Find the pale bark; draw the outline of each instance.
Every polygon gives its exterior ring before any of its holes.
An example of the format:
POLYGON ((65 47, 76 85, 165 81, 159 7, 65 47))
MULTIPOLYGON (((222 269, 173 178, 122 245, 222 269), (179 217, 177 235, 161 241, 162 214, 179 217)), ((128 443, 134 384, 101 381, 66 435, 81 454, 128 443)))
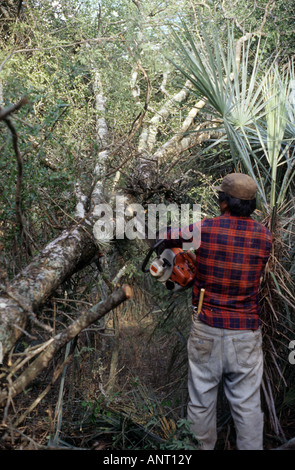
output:
POLYGON ((28 317, 34 313, 57 288, 61 283, 81 267, 89 264, 94 257, 98 250, 86 224, 82 224, 64 232, 57 238, 53 242, 49 243, 41 253, 33 259, 31 263, 6 286, 2 286, 2 291, 0 295, 0 350, 2 353, 1 362, 6 354, 14 345, 17 340, 26 328, 28 317))
POLYGON ((137 83, 138 75, 138 68, 136 65, 133 70, 132 70, 130 82, 131 93, 135 101, 138 106, 141 104, 140 101, 140 88, 137 83))
POLYGON ((94 91, 96 107, 97 118, 96 125, 96 140, 99 148, 101 149, 98 154, 97 158, 97 162, 94 171, 94 177, 96 180, 96 184, 93 190, 92 195, 95 204, 102 202, 103 198, 103 187, 104 177, 107 159, 108 159, 109 153, 107 146, 108 142, 108 128, 105 116, 106 112, 105 106, 106 100, 102 89, 102 85, 99 72, 95 70, 94 77, 94 91))
POLYGON ((76 204, 75 215, 74 214, 75 219, 84 219, 85 217, 85 205, 87 202, 87 197, 82 193, 80 182, 76 182, 75 187, 75 194, 77 202, 76 204))
POLYGON ((198 126, 186 135, 180 134, 174 136, 168 141, 164 144, 154 153, 153 158, 159 161, 166 161, 171 157, 175 158, 189 149, 211 138, 213 134, 211 130, 206 130, 207 122, 198 126))
POLYGON ((150 156, 153 150, 155 145, 159 127, 160 124, 164 122, 171 114, 175 109, 176 105, 180 104, 188 98, 192 85, 190 81, 187 81, 184 87, 172 97, 168 99, 160 109, 155 114, 151 119, 144 127, 139 140, 138 149, 144 160, 144 156, 150 156))
POLYGON ((203 131, 205 132, 200 133, 200 130, 207 126, 209 124, 200 124, 194 127, 193 126, 194 119, 197 115, 200 110, 205 106, 205 100, 200 100, 190 111, 187 117, 183 123, 180 129, 164 144, 154 153, 153 158, 157 160, 163 160, 167 159, 172 155, 178 155, 188 149, 202 142, 210 137, 210 132, 203 131))
MULTIPOLYGON (((0 363, 26 328, 27 320, 56 289, 60 284, 74 273, 80 266, 89 264, 98 252, 98 248, 93 237, 91 215, 89 213, 87 221, 85 215, 85 205, 86 199, 82 192, 78 182, 75 187, 77 202, 75 216, 79 221, 46 246, 44 250, 17 276, 6 286, 2 286, 2 293, 0 293, 0 363)), ((99 73, 94 71, 94 92, 97 115, 96 139, 100 146, 107 147, 108 130, 105 118, 105 100, 102 89, 99 73)), ((94 177, 96 181, 93 193, 94 204, 103 201, 103 178, 108 151, 104 149, 98 153, 94 177)), ((0 112, 4 113, 10 113, 19 108, 22 102, 0 112)))

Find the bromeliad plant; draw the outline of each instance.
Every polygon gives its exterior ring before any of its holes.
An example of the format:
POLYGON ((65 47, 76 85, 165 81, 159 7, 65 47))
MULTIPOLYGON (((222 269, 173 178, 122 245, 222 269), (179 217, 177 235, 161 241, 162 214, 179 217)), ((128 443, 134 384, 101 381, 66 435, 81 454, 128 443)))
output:
POLYGON ((237 41, 234 40, 233 32, 229 30, 225 48, 223 40, 214 28, 197 36, 192 36, 185 24, 180 32, 172 31, 177 58, 172 61, 177 69, 193 84, 192 92, 206 100, 207 106, 218 124, 222 137, 209 147, 222 143, 230 149, 234 168, 240 169, 252 176, 258 186, 258 203, 260 218, 270 229, 273 235, 273 251, 261 290, 262 296, 262 317, 264 324, 265 353, 264 396, 268 407, 271 424, 277 435, 283 434, 277 415, 275 405, 277 397, 280 402, 284 393, 282 386, 290 386, 292 372, 287 361, 288 353, 286 341, 294 327, 295 315, 294 278, 294 224, 295 124, 295 105, 290 98, 295 91, 290 88, 295 85, 294 67, 278 66, 276 61, 264 60, 264 52, 260 39, 254 35, 248 34, 237 41), (274 347, 274 337, 279 339, 278 346, 274 347))

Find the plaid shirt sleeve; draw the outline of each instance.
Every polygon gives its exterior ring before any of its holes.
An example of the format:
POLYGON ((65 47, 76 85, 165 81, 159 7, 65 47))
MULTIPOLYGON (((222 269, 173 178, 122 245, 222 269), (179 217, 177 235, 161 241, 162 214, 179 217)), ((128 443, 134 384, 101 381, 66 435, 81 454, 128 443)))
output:
MULTIPOLYGON (((197 272, 193 286, 192 303, 196 307, 198 302, 200 288, 205 288, 205 293, 202 311, 199 315, 200 320, 214 327, 233 329, 257 329, 260 324, 259 316, 260 312, 258 295, 261 275, 269 257, 272 244, 272 237, 267 228, 250 217, 234 217, 226 213, 221 216, 211 219, 203 219, 201 226, 201 246, 196 250, 197 266, 197 272)), ((171 231, 167 232, 167 246, 180 246, 182 241, 181 232, 178 239, 171 239, 171 231)))

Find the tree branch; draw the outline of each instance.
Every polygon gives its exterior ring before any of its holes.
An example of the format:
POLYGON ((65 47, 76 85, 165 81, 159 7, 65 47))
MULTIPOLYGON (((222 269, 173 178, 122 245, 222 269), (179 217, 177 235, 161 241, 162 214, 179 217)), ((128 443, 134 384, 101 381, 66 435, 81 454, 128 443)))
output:
POLYGON ((24 97, 17 103, 13 105, 11 105, 4 109, 0 108, 0 120, 4 120, 9 117, 9 115, 18 110, 24 105, 28 103, 28 98, 26 97, 24 97))
POLYGON ((17 170, 16 195, 15 194, 16 213, 17 219, 20 231, 22 237, 24 234, 25 246, 27 251, 30 256, 32 254, 30 246, 30 242, 28 234, 25 228, 24 218, 22 213, 21 204, 21 190, 23 174, 23 164, 21 155, 19 150, 18 143, 18 135, 16 130, 9 116, 14 112, 21 108, 25 104, 29 101, 26 97, 20 100, 19 102, 4 109, 0 108, 0 120, 3 120, 6 125, 11 133, 13 146, 17 162, 17 170))

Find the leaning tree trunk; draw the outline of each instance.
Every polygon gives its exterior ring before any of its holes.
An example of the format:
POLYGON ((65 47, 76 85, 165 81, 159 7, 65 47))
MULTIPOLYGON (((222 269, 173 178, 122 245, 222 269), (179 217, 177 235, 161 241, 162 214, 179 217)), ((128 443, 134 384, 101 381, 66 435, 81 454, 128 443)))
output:
POLYGON ((85 223, 80 223, 79 225, 63 232, 60 236, 46 246, 44 250, 37 256, 33 259, 31 263, 8 284, 2 287, 2 291, 0 295, 0 358, 2 363, 3 358, 11 349, 26 327, 29 318, 34 319, 37 310, 54 292, 61 283, 68 278, 76 271, 90 263, 93 259, 98 251, 88 227, 85 223))
MULTIPOLYGON (((75 186, 77 201, 74 224, 48 245, 10 283, 0 284, 0 363, 13 348, 19 337, 25 332, 29 320, 40 325, 36 316, 37 311, 59 286, 75 272, 91 263, 99 253, 99 248, 95 240, 93 230, 95 222, 95 207, 104 201, 104 178, 107 160, 110 156, 108 141, 108 128, 105 117, 105 100, 98 71, 93 68, 93 86, 98 117, 96 138, 99 150, 93 177, 91 210, 87 212, 88 199, 82 193, 79 181, 75 186)), ((157 149, 156 146, 158 127, 173 111, 173 106, 187 99, 191 93, 187 82, 185 87, 166 101, 156 117, 144 125, 138 148, 139 158, 134 170, 143 185, 148 187, 154 176, 154 171, 157 165, 167 161, 170 161, 170 168, 181 154, 191 147, 198 145, 213 136, 206 128, 206 123, 195 125, 194 120, 205 104, 205 100, 200 100, 193 106, 173 137, 157 149)), ((86 316, 88 322, 95 321, 96 316, 85 312, 67 328, 53 337, 51 342, 32 364, 1 393, 1 404, 21 391, 39 372, 45 368, 55 353, 84 328, 86 316)), ((143 73, 147 83, 144 111, 137 118, 127 139, 130 140, 140 128, 147 110, 150 96, 150 88, 146 70, 138 63, 139 70, 143 73)), ((104 305, 100 307, 101 314, 105 314, 121 302, 130 297, 123 288, 118 294, 112 293, 104 301, 104 305)), ((134 80, 132 86, 136 85, 136 76, 134 80)))

